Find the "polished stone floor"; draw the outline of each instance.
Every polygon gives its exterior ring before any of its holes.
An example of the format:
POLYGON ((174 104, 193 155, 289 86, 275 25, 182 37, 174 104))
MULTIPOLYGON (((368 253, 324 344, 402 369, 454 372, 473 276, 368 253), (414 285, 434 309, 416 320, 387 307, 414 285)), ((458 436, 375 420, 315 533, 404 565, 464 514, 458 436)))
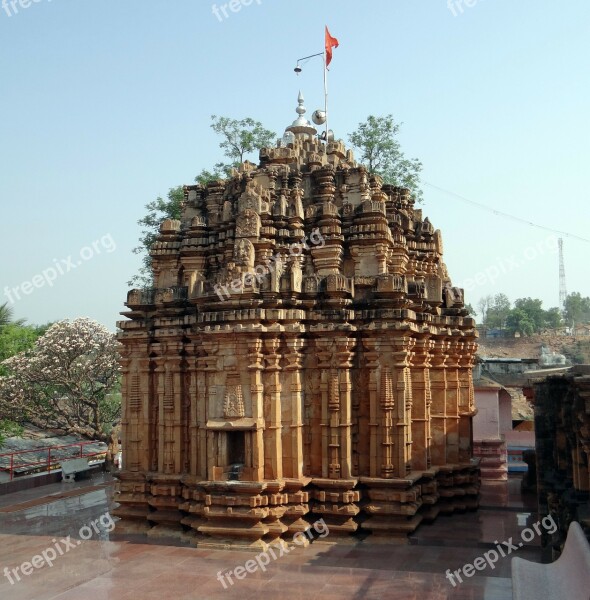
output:
MULTIPOLYGON (((433 525, 422 525, 405 545, 381 543, 332 544, 329 536, 306 547, 291 546, 289 552, 280 557, 279 551, 251 563, 255 555, 249 552, 214 550, 149 542, 145 538, 118 540, 108 533, 113 525, 108 512, 112 508, 111 487, 96 487, 109 482, 107 476, 99 475, 90 480, 74 484, 81 494, 60 498, 64 485, 56 484, 0 497, 0 550, 0 600, 66 600, 197 599, 238 598, 245 600, 261 598, 337 600, 344 599, 410 599, 423 600, 470 599, 511 600, 510 556, 498 559, 493 569, 489 566, 453 586, 445 576, 447 569, 454 571, 475 560, 510 538, 519 541, 522 530, 536 522, 533 500, 520 497, 519 480, 484 487, 481 510, 451 517, 440 516, 433 525), (224 576, 221 582, 217 576, 237 569, 237 573, 224 576)), ((535 537, 518 549, 518 556, 540 561, 539 537, 535 537)))

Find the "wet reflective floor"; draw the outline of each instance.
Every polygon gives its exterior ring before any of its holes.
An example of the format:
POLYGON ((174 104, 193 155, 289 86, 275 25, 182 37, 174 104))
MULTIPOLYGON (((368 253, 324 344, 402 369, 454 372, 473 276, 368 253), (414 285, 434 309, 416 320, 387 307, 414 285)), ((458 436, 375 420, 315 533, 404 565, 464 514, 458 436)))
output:
POLYGON ((0 507, 12 512, 0 512, 0 600, 58 600, 197 599, 238 598, 245 600, 263 597, 299 600, 317 597, 323 600, 350 599, 411 599, 422 600, 471 599, 508 600, 512 598, 509 555, 485 562, 484 556, 503 542, 512 541, 511 554, 540 562, 540 539, 532 527, 538 518, 528 502, 520 497, 518 481, 484 486, 480 511, 451 516, 441 516, 431 525, 422 525, 405 545, 381 543, 332 544, 329 536, 306 547, 291 546, 282 556, 278 550, 257 562, 252 552, 203 549, 184 545, 166 545, 143 538, 120 540, 111 535, 112 484, 105 474, 92 479, 71 484, 64 489, 80 491, 79 495, 60 496, 65 484, 56 484, 0 497, 0 507), (479 559, 483 569, 450 578, 445 577, 447 570, 456 571, 479 559))

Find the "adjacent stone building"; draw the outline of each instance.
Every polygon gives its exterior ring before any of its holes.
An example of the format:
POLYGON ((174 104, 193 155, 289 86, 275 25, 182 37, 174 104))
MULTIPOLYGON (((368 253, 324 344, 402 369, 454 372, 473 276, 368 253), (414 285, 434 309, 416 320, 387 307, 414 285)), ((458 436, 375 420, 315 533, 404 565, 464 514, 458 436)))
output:
POLYGON ((473 454, 480 459, 480 473, 482 480, 501 481, 507 481, 508 475, 506 433, 512 431, 511 398, 510 394, 505 387, 486 377, 475 377, 474 385, 477 413, 473 420, 473 454))
POLYGON ((124 468, 117 486, 119 529, 157 535, 189 535, 196 544, 261 546, 309 528, 311 521, 324 518, 332 539, 362 530, 375 535, 403 536, 439 513, 477 507, 479 482, 477 461, 472 460, 472 417, 474 413, 472 366, 476 344, 475 322, 465 311, 462 290, 452 286, 444 263, 441 234, 415 206, 408 190, 385 185, 356 161, 341 141, 323 143, 306 117, 301 96, 296 120, 275 148, 261 149, 259 166, 246 162, 229 180, 186 187, 182 219, 164 221, 152 252, 155 289, 129 291, 121 330, 124 410, 122 439, 124 468))
POLYGON ((576 365, 567 374, 552 376, 534 384, 534 390, 537 469, 537 489, 540 517, 551 515, 559 527, 551 540, 543 531, 543 545, 547 550, 546 559, 555 559, 554 551, 560 548, 565 541, 571 520, 579 521, 590 541, 590 365, 576 365))

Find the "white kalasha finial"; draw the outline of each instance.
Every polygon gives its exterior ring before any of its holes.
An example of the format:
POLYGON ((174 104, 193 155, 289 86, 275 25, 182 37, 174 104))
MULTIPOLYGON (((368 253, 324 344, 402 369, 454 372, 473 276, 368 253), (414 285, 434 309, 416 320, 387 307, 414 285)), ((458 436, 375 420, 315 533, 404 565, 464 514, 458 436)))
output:
POLYGON ((302 92, 299 90, 298 100, 298 104, 296 111, 299 116, 298 117, 286 131, 290 131, 296 135, 305 135, 303 134, 313 135, 317 135, 317 130, 304 116, 307 110, 304 104, 304 98, 302 92))
POLYGON ((301 91, 299 91, 298 100, 298 104, 300 105, 296 108, 296 112, 301 116, 302 116, 306 113, 306 109, 304 105, 304 98, 301 91))

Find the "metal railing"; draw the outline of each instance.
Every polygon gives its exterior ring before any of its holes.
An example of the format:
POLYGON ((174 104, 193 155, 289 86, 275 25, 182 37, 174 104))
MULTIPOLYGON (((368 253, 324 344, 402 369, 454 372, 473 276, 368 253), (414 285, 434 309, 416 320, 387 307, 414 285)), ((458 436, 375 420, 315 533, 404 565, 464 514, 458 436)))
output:
MULTIPOLYGON (((15 471, 32 468, 32 472, 37 472, 57 470, 61 467, 61 461, 75 458, 106 457, 106 450, 97 452, 84 452, 84 446, 103 444, 102 442, 94 441, 87 441, 58 446, 52 446, 44 448, 35 448, 27 450, 23 450, 0 454, 0 471, 9 472, 11 481, 13 480, 15 471), (46 455, 42 460, 28 461, 19 461, 21 455, 32 453, 46 453, 46 455), (71 449, 78 448, 80 449, 74 453, 68 452, 63 456, 65 449, 71 449), (3 460, 8 457, 10 460, 3 460), (59 456, 61 450, 62 456, 59 456), (16 461, 14 457, 18 457, 16 461)), ((102 459, 98 458, 95 460, 99 461, 102 459)))

